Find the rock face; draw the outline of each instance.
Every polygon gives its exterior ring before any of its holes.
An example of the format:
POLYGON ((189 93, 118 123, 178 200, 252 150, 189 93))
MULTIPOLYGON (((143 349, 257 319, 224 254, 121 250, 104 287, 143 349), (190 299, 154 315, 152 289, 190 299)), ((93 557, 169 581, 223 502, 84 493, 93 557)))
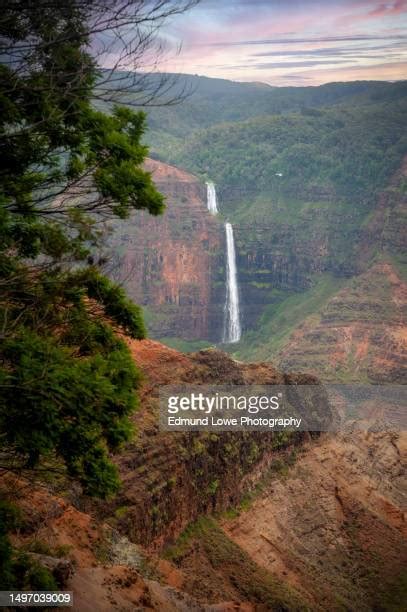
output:
POLYGON ((329 264, 326 234, 314 227, 307 235, 307 240, 299 240, 294 229, 284 224, 273 224, 272 217, 268 220, 256 221, 251 225, 237 225, 235 232, 238 257, 239 282, 243 316, 243 325, 246 330, 256 327, 257 322, 265 306, 269 303, 271 290, 276 289, 299 291, 306 289, 310 284, 312 275, 321 274, 330 268, 329 264))
POLYGON ((235 519, 224 521, 222 526, 231 539, 245 550, 253 560, 297 588, 311 604, 312 609, 333 610, 343 609, 365 611, 387 609, 402 609, 402 592, 403 574, 407 561, 407 534, 403 507, 405 503, 405 480, 402 466, 406 458, 406 435, 386 433, 354 434, 350 436, 327 437, 302 449, 296 464, 287 471, 284 478, 273 478, 248 510, 235 519))
POLYGON ((95 516, 81 511, 43 486, 34 487, 33 483, 2 473, 0 480, 0 491, 18 505, 25 521, 24 528, 13 536, 13 543, 17 548, 30 549, 35 543, 47 548, 51 555, 41 555, 28 552, 29 557, 52 571, 60 589, 73 592, 73 609, 78 612, 92 612, 96 610, 103 612, 132 612, 136 610, 146 610, 160 612, 232 612, 238 610, 245 612, 254 612, 254 606, 249 604, 240 606, 238 601, 223 601, 211 606, 201 602, 181 589, 184 579, 182 572, 168 562, 148 554, 95 516), (62 560, 55 556, 61 550, 66 557, 62 560))
MULTIPOLYGON (((137 441, 126 449, 116 460, 125 486, 113 505, 103 504, 103 512, 113 515, 118 506, 126 508, 126 512, 119 519, 120 528, 134 541, 156 549, 175 539, 189 522, 202 514, 225 510, 230 505, 237 504, 248 487, 253 486, 251 474, 256 466, 271 460, 274 450, 280 446, 298 444, 308 435, 301 432, 292 435, 266 432, 181 433, 163 432, 158 429, 158 395, 160 386, 167 384, 273 384, 317 384, 315 377, 295 374, 286 376, 269 364, 243 364, 235 361, 221 351, 210 349, 185 355, 151 340, 129 342, 134 359, 147 378, 141 394, 141 411, 134 417, 138 432, 137 441)), ((329 410, 323 398, 314 390, 315 408, 324 414, 329 410)))
POLYGON ((58 566, 64 553, 64 563, 74 571, 64 576, 66 590, 74 591, 75 611, 142 610, 192 612, 283 610, 354 611, 401 610, 405 599, 401 572, 407 561, 405 522, 405 479, 403 471, 407 450, 405 434, 375 433, 355 433, 344 436, 311 438, 308 434, 298 434, 293 438, 263 433, 243 435, 165 433, 157 429, 157 395, 159 386, 170 383, 278 383, 299 384, 316 383, 313 377, 301 375, 284 375, 268 363, 241 364, 216 349, 185 355, 151 340, 127 342, 144 377, 139 412, 134 416, 138 430, 137 439, 115 458, 124 485, 117 499, 98 503, 84 498, 67 482, 43 483, 39 488, 3 472, 0 481, 0 492, 22 508, 24 528, 13 535, 13 545, 27 549, 40 543, 58 566), (56 493, 59 486, 63 498, 56 493))
MULTIPOLYGON (((379 253, 391 264, 391 257, 400 257, 407 247, 403 221, 406 213, 405 178, 407 174, 407 159, 386 188, 378 197, 376 203, 361 203, 337 202, 323 194, 313 193, 314 200, 273 201, 265 194, 250 207, 254 215, 243 216, 244 206, 240 205, 240 217, 233 223, 236 249, 242 324, 244 331, 261 329, 261 317, 266 308, 278 304, 279 292, 285 295, 300 295, 327 273, 338 282, 338 291, 345 279, 359 278, 363 286, 373 262, 379 253)), ((155 217, 139 212, 124 222, 115 224, 108 267, 111 276, 124 285, 130 297, 144 306, 150 335, 156 338, 174 337, 189 340, 221 341, 224 320, 225 286, 225 239, 222 218, 222 201, 225 209, 233 212, 233 204, 220 194, 220 217, 213 217, 207 210, 205 184, 191 174, 158 161, 148 160, 147 167, 152 173, 158 189, 167 197, 167 210, 163 216, 155 217)), ((336 309, 339 327, 343 313, 336 309)), ((373 319, 376 311, 373 307, 371 314, 373 319)), ((367 316, 361 313, 365 325, 367 316)), ((338 296, 338 304, 343 298, 342 294, 338 296)), ((370 274, 376 276, 375 268, 370 274)))
POLYGON ((407 318, 407 284, 401 279, 394 266, 389 263, 378 263, 370 268, 367 272, 354 278, 349 284, 329 300, 318 316, 311 316, 299 327, 295 330, 278 356, 277 361, 282 368, 287 371, 300 369, 310 371, 326 380, 347 382, 370 381, 377 383, 390 382, 404 384, 406 380, 407 336, 406 322, 407 318))
POLYGON ((162 216, 154 217, 138 210, 130 219, 114 225, 115 230, 110 239, 111 250, 108 269, 112 278, 124 285, 130 297, 140 304, 147 307, 147 320, 150 334, 154 336, 177 336, 186 339, 219 339, 223 322, 224 282, 214 283, 223 255, 222 246, 223 236, 219 223, 206 209, 206 187, 196 177, 175 167, 149 159, 145 167, 151 172, 157 187, 166 197, 167 209, 162 216))
POLYGON ((274 359, 285 370, 308 370, 324 380, 349 382, 356 381, 380 383, 390 382, 406 384, 407 378, 406 362, 407 352, 407 287, 404 256, 407 251, 407 235, 405 231, 405 222, 407 211, 407 198, 405 188, 407 173, 407 157, 387 188, 379 197, 377 206, 363 229, 358 247, 357 264, 360 269, 321 309, 305 319, 291 334, 274 359))

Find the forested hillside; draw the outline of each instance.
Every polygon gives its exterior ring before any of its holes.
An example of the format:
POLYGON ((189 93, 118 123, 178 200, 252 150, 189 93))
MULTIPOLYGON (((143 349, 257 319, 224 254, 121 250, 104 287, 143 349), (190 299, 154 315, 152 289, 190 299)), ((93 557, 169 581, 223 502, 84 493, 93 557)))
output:
MULTIPOLYGON (((165 131, 184 140, 186 134, 190 135, 190 130, 202 129, 224 122, 236 122, 259 116, 300 111, 304 109, 345 105, 364 106, 381 102, 394 101, 405 96, 407 85, 403 82, 390 84, 380 81, 359 81, 343 83, 330 83, 316 87, 273 87, 263 83, 246 83, 189 75, 173 75, 166 77, 169 83, 162 101, 182 97, 182 103, 148 109, 150 131, 165 131)), ((148 88, 153 90, 162 75, 157 74, 148 77, 148 88)), ((125 98, 128 103, 134 103, 140 98, 140 94, 129 91, 125 98)))
MULTIPOLYGON (((152 156, 190 171, 202 180, 215 181, 221 218, 232 221, 235 233, 244 334, 240 343, 231 347, 240 357, 280 359, 292 332, 309 317, 319 317, 327 304, 348 283, 376 263, 395 261, 400 271, 404 269, 402 231, 404 209, 405 177, 398 173, 407 150, 407 83, 373 82, 335 83, 319 87, 277 88, 255 83, 247 84, 195 77, 179 81, 179 87, 193 92, 179 105, 150 111, 147 120, 151 129, 147 136, 152 156), (377 230, 386 227, 386 240, 377 230)), ((218 301, 224 272, 221 262, 213 280, 218 301)), ((222 302, 207 306, 212 311, 218 309, 221 317, 222 302)), ((284 352, 284 365, 293 365, 284 352)), ((222 262, 221 251, 217 261, 222 262)))
MULTIPOLYGON (((407 146, 407 136, 400 128, 407 120, 407 98, 399 102, 373 105, 367 108, 350 107, 330 110, 305 110, 301 113, 258 117, 242 122, 217 125, 197 134, 176 154, 172 160, 210 177, 221 187, 221 193, 227 196, 227 191, 236 189, 243 193, 258 194, 267 190, 274 197, 281 195, 297 197, 325 195, 356 200, 365 203, 396 169, 407 146)), ((231 204, 228 213, 236 207, 231 204)))

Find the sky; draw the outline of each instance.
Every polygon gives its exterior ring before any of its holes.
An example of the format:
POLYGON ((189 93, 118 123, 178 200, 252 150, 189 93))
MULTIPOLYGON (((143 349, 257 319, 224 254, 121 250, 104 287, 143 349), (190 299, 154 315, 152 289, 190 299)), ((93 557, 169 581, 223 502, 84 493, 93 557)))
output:
POLYGON ((161 70, 229 79, 239 81, 259 81, 278 86, 295 85, 315 85, 335 81, 366 80, 398 80, 407 78, 407 0, 203 0, 183 15, 173 18, 161 31, 169 49, 182 45, 179 54, 169 51, 160 66, 161 70))

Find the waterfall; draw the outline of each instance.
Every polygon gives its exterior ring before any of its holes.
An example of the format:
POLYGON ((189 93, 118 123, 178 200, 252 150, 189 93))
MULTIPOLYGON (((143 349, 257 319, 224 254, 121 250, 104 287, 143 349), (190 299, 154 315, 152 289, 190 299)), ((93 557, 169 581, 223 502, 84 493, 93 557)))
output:
POLYGON ((227 343, 234 343, 239 341, 241 337, 241 331, 237 274, 235 249, 233 231, 232 225, 227 221, 225 225, 227 257, 226 290, 225 315, 224 336, 223 341, 227 343))
MULTIPOLYGON (((226 300, 224 309, 225 313, 225 318, 223 338, 223 342, 228 343, 234 343, 239 341, 241 337, 241 331, 239 301, 238 285, 235 248, 234 242, 233 229, 232 225, 228 222, 225 223, 226 243, 226 257, 227 261, 226 280, 226 300)), ((207 209, 213 216, 218 214, 217 202, 215 186, 212 181, 206 182, 207 190, 207 209)))
POLYGON ((207 206, 208 210, 212 215, 216 215, 218 212, 216 194, 215 186, 213 182, 206 182, 207 188, 207 206))

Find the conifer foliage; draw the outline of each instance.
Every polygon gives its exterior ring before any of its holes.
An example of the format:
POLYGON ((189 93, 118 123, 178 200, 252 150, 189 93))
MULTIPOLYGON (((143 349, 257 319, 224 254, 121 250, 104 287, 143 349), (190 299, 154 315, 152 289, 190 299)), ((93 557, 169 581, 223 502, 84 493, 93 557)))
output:
POLYGON ((136 390, 140 377, 125 343, 116 333, 118 327, 134 338, 143 338, 145 334, 141 310, 127 298, 122 290, 103 276, 95 254, 100 243, 102 222, 115 217, 125 218, 133 209, 144 209, 157 216, 165 209, 162 195, 156 191, 150 175, 141 165, 148 151, 141 142, 145 121, 144 113, 111 104, 109 115, 96 109, 93 97, 96 81, 100 85, 104 77, 94 57, 95 32, 110 38, 120 19, 131 26, 130 16, 138 22, 137 35, 142 42, 143 25, 172 13, 176 2, 115 2, 24 0, 1 1, 0 28, 1 65, 0 70, 0 425, 0 467, 6 469, 41 469, 55 465, 80 481, 86 493, 105 497, 116 492, 120 480, 108 455, 131 436, 130 416, 136 405, 136 390))

